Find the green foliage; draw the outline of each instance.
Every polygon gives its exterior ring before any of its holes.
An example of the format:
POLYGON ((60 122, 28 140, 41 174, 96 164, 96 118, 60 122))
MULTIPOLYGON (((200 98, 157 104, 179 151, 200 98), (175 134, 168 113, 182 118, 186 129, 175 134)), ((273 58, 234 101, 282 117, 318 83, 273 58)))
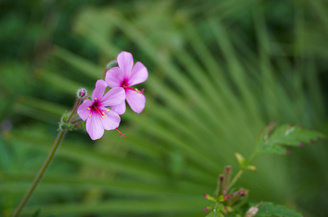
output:
POLYGON ((312 143, 316 140, 320 140, 321 138, 325 138, 325 135, 319 132, 311 130, 304 129, 298 126, 284 125, 280 126, 276 129, 273 130, 274 127, 273 124, 267 127, 259 136, 255 148, 254 155, 271 154, 286 154, 287 150, 283 146, 303 146, 307 143, 312 143))
MULTIPOLYGON (((145 111, 138 116, 129 111, 122 118, 122 130, 127 135, 123 140, 114 132, 107 132, 102 140, 94 142, 81 132, 69 132, 59 150, 57 156, 25 211, 25 215, 31 215, 41 206, 45 216, 54 213, 65 216, 189 216, 207 215, 201 212, 207 204, 202 195, 206 192, 212 192, 218 170, 231 163, 235 151, 249 157, 257 134, 268 123, 273 120, 282 123, 293 123, 325 132, 326 110, 324 102, 326 77, 327 37, 327 10, 324 1, 300 1, 294 2, 241 0, 173 2, 164 0, 160 1, 115 2, 101 7, 87 7, 79 1, 70 1, 64 4, 51 3, 51 8, 58 10, 49 17, 59 18, 57 28, 49 23, 41 28, 50 27, 45 36, 47 42, 56 44, 50 54, 38 48, 34 52, 47 59, 37 58, 31 71, 17 60, 5 67, 6 74, 1 84, 2 114, 14 127, 5 127, 1 134, 0 155, 1 168, 0 179, 0 191, 1 215, 8 216, 25 192, 43 161, 57 133, 57 124, 62 114, 73 106, 76 90, 83 86, 91 92, 97 79, 101 77, 107 63, 115 58, 122 49, 132 52, 136 61, 142 61, 148 68, 150 75, 145 85, 147 102, 145 111), (14 77, 15 85, 10 85, 13 76, 12 72, 17 72, 14 77), (53 39, 47 38, 54 30, 53 39)), ((298 149, 286 159, 277 160, 277 156, 261 158, 256 161, 257 172, 238 183, 251 189, 250 201, 270 200, 282 204, 293 204, 307 216, 324 216, 327 211, 326 191, 327 171, 321 168, 327 165, 327 147, 319 144, 298 149), (305 182, 303 170, 294 174, 295 181, 291 182, 290 171, 298 171, 306 166, 310 168, 312 180, 305 182), (317 197, 323 198, 321 204, 317 203, 317 197), (299 195, 312 195, 312 199, 299 195)), ((20 12, 16 11, 9 23, 3 18, 1 44, 8 56, 14 56, 11 44, 21 48, 23 57, 34 57, 25 46, 32 47, 34 43, 27 43, 16 31, 28 32, 29 25, 17 20, 20 12), (7 31, 14 22, 19 23, 14 31, 7 31), (8 36, 10 32, 18 37, 8 36)), ((40 32, 40 22, 28 38, 40 32)), ((276 147, 286 147, 281 145, 277 143, 276 147)))
MULTIPOLYGON (((245 159, 241 154, 235 152, 235 156, 240 166, 240 170, 232 180, 230 184, 230 166, 226 166, 225 174, 220 174, 215 195, 215 197, 206 194, 205 197, 214 204, 205 208, 206 211, 211 211, 208 216, 219 217, 224 216, 223 214, 229 212, 229 215, 244 213, 240 209, 242 204, 246 203, 244 196, 247 195, 248 191, 241 189, 233 193, 231 189, 235 188, 234 185, 241 176, 245 170, 251 170, 255 171, 256 167, 250 164, 258 156, 266 154, 287 154, 282 145, 297 146, 307 141, 313 143, 315 139, 324 138, 323 134, 315 131, 307 130, 297 126, 283 125, 274 130, 275 123, 271 123, 268 127, 265 128, 259 136, 258 141, 256 142, 254 150, 249 159, 245 159)), ((289 210, 282 206, 277 206, 270 203, 264 203, 264 208, 261 209, 262 216, 301 216, 293 210, 289 210)), ((262 203, 250 208, 245 214, 246 217, 258 216, 258 207, 263 205, 262 203)))
POLYGON ((292 217, 302 217, 303 215, 299 213, 294 210, 286 208, 286 207, 281 205, 277 205, 273 203, 269 202, 262 202, 264 203, 259 206, 259 210, 258 213, 254 216, 259 217, 287 217, 285 216, 292 217))

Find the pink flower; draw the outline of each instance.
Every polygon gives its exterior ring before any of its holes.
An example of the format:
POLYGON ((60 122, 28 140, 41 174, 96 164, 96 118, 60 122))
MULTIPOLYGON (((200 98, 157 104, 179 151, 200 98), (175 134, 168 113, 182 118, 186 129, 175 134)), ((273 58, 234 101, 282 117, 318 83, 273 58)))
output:
MULTIPOLYGON (((117 56, 118 67, 113 67, 107 71, 105 80, 109 87, 123 87, 125 91, 125 95, 127 102, 130 106, 133 111, 137 113, 142 112, 145 106, 146 99, 143 94, 143 90, 139 91, 138 89, 130 87, 141 83, 147 80, 148 76, 148 72, 146 67, 140 62, 136 62, 133 66, 134 62, 132 54, 128 52, 123 51, 117 56)), ((112 106, 112 110, 117 112, 120 115, 124 113, 126 109, 125 101, 120 104, 116 106, 112 106)))
POLYGON ((106 82, 102 80, 97 80, 95 88, 92 93, 92 100, 87 99, 81 104, 77 110, 79 116, 84 122, 86 119, 86 130, 93 141, 102 137, 104 133, 104 130, 111 130, 116 129, 119 125, 121 119, 118 114, 107 107, 110 106, 115 106, 121 104, 125 99, 124 89, 120 87, 116 87, 111 89, 104 95, 105 90, 107 86, 106 82))

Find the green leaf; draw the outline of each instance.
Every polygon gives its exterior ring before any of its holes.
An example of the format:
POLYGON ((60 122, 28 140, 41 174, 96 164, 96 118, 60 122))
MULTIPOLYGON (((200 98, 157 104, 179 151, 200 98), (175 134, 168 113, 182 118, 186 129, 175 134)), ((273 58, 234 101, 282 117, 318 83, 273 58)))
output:
POLYGON ((226 215, 222 214, 226 212, 224 205, 220 203, 216 202, 214 206, 210 206, 214 208, 213 209, 206 217, 223 217, 226 215))
POLYGON ((256 217, 297 217, 301 217, 304 216, 300 213, 292 209, 286 208, 286 207, 281 205, 277 205, 273 203, 269 202, 264 202, 260 207, 259 205, 259 210, 257 214, 256 213, 256 217))
POLYGON ((291 126, 286 124, 279 127, 270 135, 270 132, 273 127, 273 125, 268 126, 260 135, 256 146, 256 152, 255 150, 256 155, 265 154, 284 154, 288 151, 283 146, 299 146, 305 143, 312 143, 316 140, 321 138, 325 138, 325 135, 319 132, 311 130, 304 129, 298 126, 291 126))

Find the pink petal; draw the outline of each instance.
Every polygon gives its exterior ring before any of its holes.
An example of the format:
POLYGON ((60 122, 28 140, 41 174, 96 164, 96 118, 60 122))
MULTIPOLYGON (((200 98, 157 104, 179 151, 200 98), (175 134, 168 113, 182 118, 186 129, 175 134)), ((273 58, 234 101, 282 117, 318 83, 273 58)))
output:
POLYGON ((120 115, 124 114, 126 110, 126 104, 124 100, 121 104, 113 106, 111 106, 111 110, 115 112, 120 115))
POLYGON ((118 128, 119 125, 121 120, 119 116, 116 112, 110 110, 109 112, 106 112, 106 116, 103 120, 102 118, 102 125, 105 130, 112 130, 118 128))
POLYGON ((142 83, 146 81, 148 77, 148 71, 146 67, 140 62, 137 62, 132 69, 131 74, 129 78, 128 85, 129 83, 129 87, 130 86, 142 83))
POLYGON ((107 86, 106 82, 100 79, 98 80, 97 80, 95 88, 92 93, 92 99, 96 99, 94 98, 100 99, 103 95, 107 86))
POLYGON ((124 77, 130 77, 131 69, 132 71, 133 63, 134 63, 132 54, 128 52, 124 51, 123 51, 118 55, 117 60, 119 67, 122 71, 124 75, 124 77))
POLYGON ((126 93, 126 99, 131 108, 134 112, 139 113, 144 109, 145 105, 146 99, 144 95, 140 93, 137 93, 133 90, 128 90, 127 88, 126 93))
POLYGON ((80 118, 84 121, 87 119, 90 112, 91 111, 87 110, 92 104, 93 102, 91 100, 85 99, 87 100, 83 100, 85 101, 78 107, 77 112, 80 118))
POLYGON ((117 105, 121 103, 125 100, 125 92, 123 88, 121 87, 114 87, 108 91, 101 99, 101 104, 104 106, 108 106, 117 105))
POLYGON ((104 131, 102 123, 102 117, 99 115, 95 113, 93 113, 90 118, 87 119, 86 124, 86 129, 88 133, 92 140, 96 140, 102 137, 104 133, 104 131))
POLYGON ((106 72, 106 76, 105 80, 109 87, 120 87, 124 79, 124 75, 122 71, 119 67, 113 67, 106 72))

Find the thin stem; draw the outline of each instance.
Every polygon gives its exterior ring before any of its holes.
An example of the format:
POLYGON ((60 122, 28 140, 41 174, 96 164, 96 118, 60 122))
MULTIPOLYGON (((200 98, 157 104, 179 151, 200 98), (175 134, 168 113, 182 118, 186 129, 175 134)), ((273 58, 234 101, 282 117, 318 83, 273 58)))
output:
POLYGON ((12 217, 18 217, 26 204, 37 186, 44 174, 52 160, 54 156, 59 145, 64 137, 66 130, 60 130, 55 141, 53 146, 45 161, 34 180, 31 186, 23 198, 12 217))
MULTIPOLYGON (((235 175, 233 179, 230 183, 228 187, 228 189, 230 188, 236 183, 243 173, 246 167, 245 165, 244 167, 240 169, 236 175, 235 175)), ((255 153, 253 153, 249 159, 245 164, 246 165, 250 165, 251 162, 256 158, 257 154, 255 153)))
MULTIPOLYGON (((12 216, 13 217, 18 217, 28 201, 34 191, 38 185, 44 174, 48 168, 58 148, 66 133, 66 130, 60 130, 58 133, 57 137, 46 159, 38 173, 33 182, 31 186, 28 190, 26 194, 24 196, 19 205, 12 216)), ((75 113, 83 98, 78 98, 76 101, 74 106, 67 120, 66 119, 66 123, 70 122, 75 113)))
POLYGON ((71 121, 70 122, 70 123, 75 124, 82 122, 82 119, 78 118, 75 119, 71 121))
POLYGON ((80 104, 82 99, 81 98, 77 98, 76 102, 75 103, 71 113, 66 122, 66 123, 70 122, 71 119, 75 113, 75 112, 80 104))
POLYGON ((231 188, 238 180, 243 173, 244 171, 244 169, 240 169, 238 173, 235 175, 233 179, 230 183, 228 187, 229 188, 231 188))

